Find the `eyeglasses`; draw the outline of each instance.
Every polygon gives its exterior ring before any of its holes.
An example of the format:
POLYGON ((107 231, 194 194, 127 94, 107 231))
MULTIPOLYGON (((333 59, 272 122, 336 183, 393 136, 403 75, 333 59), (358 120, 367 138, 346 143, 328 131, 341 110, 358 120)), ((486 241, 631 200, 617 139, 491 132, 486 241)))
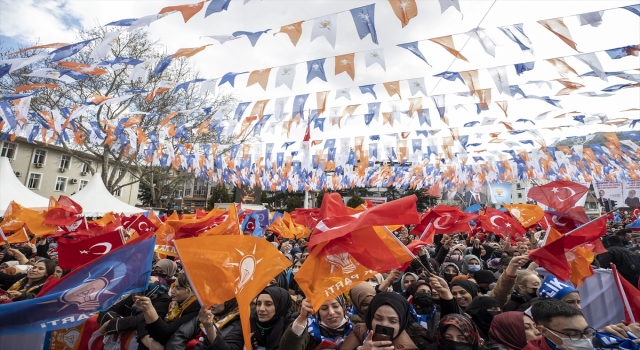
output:
POLYGON ((551 329, 547 327, 545 327, 545 328, 553 333, 558 333, 567 337, 571 340, 576 341, 581 339, 586 338, 588 339, 593 337, 596 333, 597 332, 594 328, 590 327, 588 327, 582 332, 573 332, 568 334, 566 333, 551 329))

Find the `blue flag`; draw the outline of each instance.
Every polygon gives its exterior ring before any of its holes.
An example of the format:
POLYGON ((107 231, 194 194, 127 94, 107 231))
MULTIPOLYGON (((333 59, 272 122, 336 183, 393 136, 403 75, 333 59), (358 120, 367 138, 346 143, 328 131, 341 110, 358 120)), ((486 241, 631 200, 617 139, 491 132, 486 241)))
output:
POLYGON ((623 47, 606 50, 605 51, 610 57, 612 59, 619 59, 624 57, 629 56, 629 52, 634 52, 631 50, 635 50, 635 46, 625 46, 627 47, 623 47))
POLYGON ((133 18, 129 19, 124 19, 108 23, 104 26, 131 26, 132 23, 138 20, 138 18, 133 18))
POLYGON ((327 139, 325 141, 323 149, 334 148, 335 146, 336 139, 327 139))
POLYGON ((244 112, 251 102, 241 102, 243 103, 239 103, 237 107, 234 115, 234 119, 237 121, 240 121, 244 112))
POLYGON ((458 72, 454 72, 447 71, 434 75, 434 77, 440 77, 449 81, 454 81, 458 79, 462 82, 464 83, 464 81, 461 76, 458 72))
POLYGON ((291 118, 295 118, 299 114, 303 121, 304 119, 304 107, 309 94, 305 94, 301 95, 297 95, 294 99, 291 118))
POLYGON ((66 58, 76 54, 77 53, 91 42, 97 39, 96 38, 76 43, 59 48, 51 52, 53 56, 51 59, 52 63, 66 58))
POLYGON ((232 36, 237 37, 244 35, 247 36, 251 43, 252 47, 255 47, 256 44, 261 35, 266 33, 271 30, 267 28, 267 30, 255 32, 241 31, 237 31, 233 33, 232 32, 232 36))
POLYGON ((105 310, 120 300, 123 295, 146 290, 151 272, 152 263, 155 244, 155 238, 149 238, 136 243, 130 243, 107 254, 73 271, 61 280, 42 296, 32 299, 0 305, 0 336, 15 334, 28 334, 39 333, 73 327, 86 321, 94 313, 105 310))
POLYGON ((313 79, 317 77, 326 82, 327 82, 326 76, 325 75, 324 66, 325 58, 321 58, 323 59, 312 60, 307 62, 308 72, 307 79, 307 83, 308 83, 313 79))
POLYGON ((224 10, 227 10, 231 0, 212 0, 208 6, 205 12, 205 18, 214 13, 216 13, 220 12, 224 10))
POLYGON ((163 73, 168 67, 172 61, 172 55, 170 55, 165 57, 157 64, 152 73, 152 77, 156 77, 163 73))
POLYGON ((9 125, 11 130, 15 129, 16 125, 15 115, 9 103, 2 101, 4 102, 0 102, 0 109, 2 112, 2 118, 7 121, 8 125, 9 125))
POLYGON ((5 65, 0 67, 0 78, 1 78, 7 74, 8 74, 11 68, 11 64, 7 65, 5 65))
POLYGON ((617 85, 613 85, 601 90, 601 91, 608 92, 616 92, 624 88, 634 85, 635 84, 615 84, 617 85))
POLYGON ((28 137, 28 142, 30 143, 34 142, 35 138, 38 136, 40 129, 40 125, 36 124, 34 124, 32 129, 28 137))
POLYGON ((426 63, 430 65, 427 61, 423 54, 421 52, 418 45, 418 44, 417 40, 416 42, 413 42, 401 44, 396 45, 398 46, 407 50, 408 50, 421 59, 426 63))
POLYGON ((228 72, 221 78, 219 84, 218 82, 218 86, 220 86, 226 82, 230 82, 229 83, 233 88, 234 86, 235 77, 238 75, 248 73, 248 72, 235 73, 233 72, 228 72))
POLYGON ((623 8, 639 16, 640 16, 640 4, 634 4, 636 5, 632 5, 621 7, 623 8))
POLYGON ((429 109, 424 109, 423 108, 422 113, 418 113, 418 119, 421 127, 423 124, 427 124, 430 128, 431 127, 431 123, 430 118, 429 109))
POLYGON ((369 126, 373 119, 375 115, 374 113, 367 113, 369 114, 364 114, 364 117, 365 123, 368 127, 369 126))
POLYGON ((319 129, 322 131, 324 131, 324 121, 327 119, 325 118, 316 118, 314 122, 314 129, 319 129))
POLYGON ((526 63, 518 63, 514 65, 516 70, 517 74, 520 75, 525 72, 528 71, 532 70, 534 68, 535 62, 528 62, 526 63))
POLYGON ((375 84, 370 84, 372 85, 367 85, 361 86, 359 87, 362 94, 368 93, 372 95, 377 101, 377 96, 373 88, 374 88, 375 84))
POLYGON ((375 21, 374 17, 375 9, 375 4, 371 4, 369 5, 352 9, 350 11, 354 21, 360 39, 362 39, 371 33, 371 38, 374 43, 378 44, 377 35, 375 27, 375 21))

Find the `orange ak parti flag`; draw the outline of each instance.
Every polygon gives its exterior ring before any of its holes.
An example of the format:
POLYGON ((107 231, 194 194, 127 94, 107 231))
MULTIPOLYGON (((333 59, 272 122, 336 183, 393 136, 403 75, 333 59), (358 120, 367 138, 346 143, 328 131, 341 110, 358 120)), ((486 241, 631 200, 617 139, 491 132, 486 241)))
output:
POLYGON ((200 236, 205 236, 228 235, 242 235, 242 231, 240 227, 237 212, 236 205, 230 205, 228 210, 226 219, 220 224, 201 233, 200 236))
POLYGON ((294 278, 312 305, 314 310, 318 310, 323 303, 348 291, 359 283, 364 281, 379 271, 384 272, 395 268, 399 268, 413 258, 402 244, 382 227, 369 227, 352 232, 345 236, 326 242, 321 243, 314 248, 294 278))
POLYGON ((517 204, 509 205, 502 202, 502 206, 506 208, 510 213, 522 226, 526 228, 534 225, 538 223, 545 215, 544 210, 540 206, 532 204, 517 204))
POLYGON ((264 239, 248 235, 234 236, 225 235, 223 236, 199 237, 183 239, 175 241, 176 248, 195 293, 202 305, 208 307, 214 304, 220 304, 235 297, 238 303, 245 344, 251 344, 250 309, 251 302, 273 279, 277 275, 291 265, 290 261, 269 242, 264 239))
MULTIPOLYGON (((13 244, 24 243, 29 242, 29 238, 24 228, 21 228, 20 230, 7 237, 6 237, 9 244, 13 244)), ((0 246, 6 245, 5 244, 4 240, 0 240, 0 246)), ((2 232, 1 228, 0 232, 2 232)))
POLYGON ((46 211, 39 211, 26 208, 12 201, 9 205, 3 217, 4 219, 2 223, 0 223, 0 229, 6 232, 16 231, 25 226, 29 232, 38 236, 44 236, 52 234, 57 231, 58 226, 50 225, 45 224, 45 219, 46 211))

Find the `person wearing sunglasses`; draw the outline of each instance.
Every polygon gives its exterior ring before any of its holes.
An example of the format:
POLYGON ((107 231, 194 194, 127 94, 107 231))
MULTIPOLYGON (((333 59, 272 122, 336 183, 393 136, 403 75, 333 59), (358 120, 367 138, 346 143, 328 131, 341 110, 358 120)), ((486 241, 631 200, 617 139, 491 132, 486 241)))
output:
POLYGON ((596 332, 587 322, 580 310, 560 300, 548 298, 539 300, 534 303, 531 308, 531 313, 539 331, 543 337, 529 341, 523 349, 526 350, 541 349, 545 350, 566 349, 576 350, 587 349, 594 349, 592 339, 596 332))

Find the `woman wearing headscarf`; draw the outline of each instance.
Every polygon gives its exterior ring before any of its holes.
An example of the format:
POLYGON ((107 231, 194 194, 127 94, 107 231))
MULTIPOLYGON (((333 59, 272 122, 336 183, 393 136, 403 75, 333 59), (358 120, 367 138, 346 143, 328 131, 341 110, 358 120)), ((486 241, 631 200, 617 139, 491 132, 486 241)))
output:
POLYGON ((459 307, 464 311, 474 298, 478 295, 479 290, 477 284, 468 280, 455 280, 451 285, 451 293, 455 299, 459 307))
POLYGON ((7 291, 6 295, 0 296, 0 301, 10 300, 13 301, 20 301, 35 298, 47 281, 50 276, 54 276, 56 263, 54 261, 47 259, 42 259, 33 266, 26 275, 22 274, 13 275, 16 280, 7 291))
POLYGON ((375 288, 368 282, 362 282, 354 287, 349 291, 349 295, 351 303, 351 307, 347 310, 347 314, 350 318, 353 323, 364 323, 364 317, 373 297, 375 297, 376 293, 375 288))
POLYGON ((442 318, 436 331, 436 343, 429 347, 428 350, 455 350, 462 349, 475 350, 482 349, 484 342, 475 324, 466 316, 459 314, 450 314, 442 318))
POLYGON ((153 269, 153 275, 160 277, 166 280, 171 280, 171 284, 177 271, 177 264, 173 261, 169 259, 160 259, 154 264, 153 269))
POLYGON ((508 350, 519 350, 524 348, 530 340, 541 337, 533 321, 529 316, 522 312, 515 311, 501 313, 493 317, 488 335, 490 340, 495 343, 503 346, 508 350))
POLYGON ((416 274, 408 272, 408 273, 403 274, 403 275, 400 280, 400 286, 399 284, 400 291, 398 291, 404 293, 410 285, 418 281, 418 277, 416 274))
POLYGON ((431 342, 428 332, 422 327, 416 323, 411 315, 409 305, 406 299, 402 296, 396 293, 390 292, 381 292, 373 298, 365 316, 365 323, 355 325, 354 329, 344 342, 341 349, 346 350, 356 349, 360 346, 367 349, 374 347, 381 347, 387 350, 391 345, 397 349, 412 350, 424 350, 431 342), (381 340, 375 333, 377 326, 383 326, 393 328, 393 333, 388 340, 381 340))
POLYGON ((440 277, 441 277, 447 281, 447 283, 451 283, 452 279, 460 274, 460 270, 458 266, 455 264, 451 262, 445 262, 441 264, 440 269, 440 277))
POLYGON ((267 350, 275 350, 279 349, 280 341, 285 330, 294 322, 298 315, 290 310, 292 303, 291 298, 287 290, 276 286, 271 286, 262 291, 258 296, 256 300, 256 306, 251 316, 251 330, 253 334, 252 342, 253 347, 263 347, 267 350))
POLYGON ((412 314, 417 323, 428 330, 432 334, 440 320, 440 308, 439 303, 434 300, 432 296, 432 289, 425 281, 420 280, 409 287, 406 292, 409 296, 408 300, 410 304, 412 314))
POLYGON ((166 345, 165 350, 242 350, 244 346, 244 341, 239 314, 237 300, 234 298, 221 304, 215 304, 209 308, 201 308, 198 317, 192 319, 188 322, 184 324, 171 336, 166 345))
POLYGON ((472 300, 465 310, 465 313, 470 316, 478 328, 483 339, 488 339, 489 328, 494 317, 502 312, 501 306, 498 300, 494 298, 486 296, 478 296, 472 300))
POLYGON ((313 310, 311 304, 307 299, 303 300, 300 314, 294 322, 286 330, 280 342, 280 348, 290 350, 312 350, 317 348, 324 349, 338 349, 344 340, 349 334, 353 330, 353 326, 350 320, 346 315, 346 302, 344 297, 341 295, 336 298, 323 303, 316 314, 312 316, 313 310))
MULTIPOLYGON (((108 335, 133 330, 137 331, 137 339, 140 339, 147 335, 145 319, 143 314, 134 304, 134 296, 133 294, 110 307, 107 311, 101 312, 98 316, 97 321, 101 326, 99 330, 101 334, 108 335)), ((165 280, 156 276, 151 276, 146 290, 144 296, 150 298, 152 306, 160 317, 165 317, 172 298, 166 293, 169 291, 169 286, 165 280)), ((139 342, 138 349, 142 350, 148 348, 143 344, 139 342)))
POLYGON ((171 288, 171 297, 172 301, 169 306, 165 317, 161 317, 153 307, 150 298, 146 297, 134 297, 135 301, 134 305, 142 311, 146 324, 146 331, 149 333, 139 341, 151 349, 158 347, 158 344, 165 346, 170 336, 184 324, 192 320, 192 318, 197 317, 200 307, 192 288, 188 282, 186 275, 180 274, 171 288))
POLYGON ((469 255, 464 256, 461 268, 461 273, 465 275, 472 275, 476 272, 482 269, 481 262, 481 261, 477 256, 469 254, 469 255))

